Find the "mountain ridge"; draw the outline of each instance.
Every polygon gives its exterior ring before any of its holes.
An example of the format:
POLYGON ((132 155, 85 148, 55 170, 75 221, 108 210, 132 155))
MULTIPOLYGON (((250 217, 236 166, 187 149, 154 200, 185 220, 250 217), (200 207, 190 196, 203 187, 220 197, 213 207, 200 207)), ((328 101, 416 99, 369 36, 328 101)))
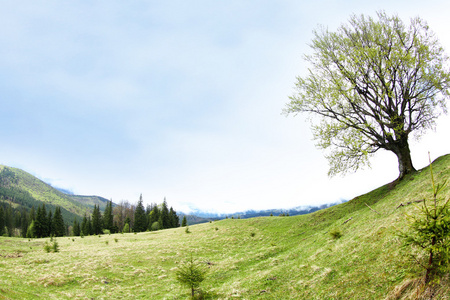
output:
POLYGON ((71 222, 74 218, 81 219, 85 214, 91 214, 94 204, 99 204, 102 211, 106 206, 107 199, 97 196, 92 196, 70 195, 63 192, 54 187, 33 175, 21 169, 4 165, 0 165, 0 202, 8 203, 19 209, 22 207, 28 210, 34 207, 36 208, 43 203, 51 208, 57 206, 61 207, 63 216, 66 222, 71 222))

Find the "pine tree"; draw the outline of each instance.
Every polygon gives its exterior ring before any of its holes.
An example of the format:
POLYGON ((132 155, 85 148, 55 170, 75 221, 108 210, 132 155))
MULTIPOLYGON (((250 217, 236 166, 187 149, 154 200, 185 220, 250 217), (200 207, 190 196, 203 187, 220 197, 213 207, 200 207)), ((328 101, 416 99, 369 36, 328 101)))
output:
POLYGON ((104 229, 106 229, 110 231, 111 233, 115 233, 113 226, 113 222, 112 205, 112 200, 110 200, 106 205, 106 206, 103 217, 103 223, 104 229))
POLYGON ((179 226, 179 218, 175 210, 171 207, 170 206, 169 215, 171 223, 171 228, 175 228, 179 226))
POLYGON ((160 212, 158 206, 155 204, 152 209, 149 215, 149 228, 150 230, 154 230, 154 226, 153 225, 154 223, 159 221, 160 212))
POLYGON ((142 194, 141 194, 137 205, 136 208, 134 216, 134 226, 133 231, 136 232, 141 232, 146 230, 147 228, 147 217, 146 217, 144 208, 143 203, 142 194))
POLYGON ((167 202, 165 198, 164 199, 161 210, 161 221, 160 225, 162 229, 170 228, 170 220, 169 211, 167 206, 167 202))
POLYGON ((45 236, 52 236, 56 235, 54 233, 53 218, 51 210, 49 210, 47 218, 47 232, 45 236))
POLYGON ((92 216, 92 222, 93 234, 97 235, 103 233, 102 219, 99 207, 99 205, 95 205, 94 208, 94 210, 92 216))
POLYGON ((187 226, 187 220, 185 215, 184 215, 182 220, 181 227, 183 227, 187 226))
POLYGON ((81 232, 80 224, 77 221, 75 217, 73 224, 73 235, 76 236, 80 236, 81 232))
POLYGON ((65 226, 61 211, 61 209, 58 205, 58 207, 56 207, 55 212, 53 219, 53 232, 54 236, 59 236, 57 237, 64 236, 65 232, 65 226))
POLYGON ((157 222, 158 224, 158 229, 165 229, 162 224, 163 224, 162 215, 161 213, 157 222))
POLYGON ((93 224, 90 216, 89 216, 87 222, 88 230, 89 234, 88 232, 89 235, 94 235, 94 233, 93 224))
POLYGON ((45 205, 46 204, 42 204, 42 208, 40 205, 38 208, 36 215, 36 219, 34 223, 34 231, 35 237, 40 238, 48 236, 48 220, 45 205))
POLYGON ((5 230, 4 231, 5 225, 5 220, 4 211, 3 207, 0 206, 0 236, 2 236, 4 234, 5 230))
POLYGON ((21 235, 24 239, 26 236, 27 231, 29 224, 28 215, 25 208, 23 206, 21 217, 21 225, 20 223, 21 231, 21 235))
POLYGON ((33 206, 30 211, 29 216, 29 221, 31 224, 31 221, 35 220, 36 216, 36 214, 34 206, 33 206))
POLYGON ((11 203, 5 210, 5 224, 7 235, 11 237, 13 234, 13 209, 11 203))
POLYGON ((88 218, 87 220, 86 214, 85 214, 82 221, 81 228, 81 234, 82 232, 83 236, 90 235, 90 231, 88 223, 88 218))

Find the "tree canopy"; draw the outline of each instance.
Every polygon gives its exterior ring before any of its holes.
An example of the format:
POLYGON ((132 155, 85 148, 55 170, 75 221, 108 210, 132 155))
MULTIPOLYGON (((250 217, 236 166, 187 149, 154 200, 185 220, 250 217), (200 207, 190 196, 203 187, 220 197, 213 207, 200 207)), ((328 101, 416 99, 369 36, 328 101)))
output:
POLYGON ((410 135, 418 138, 427 130, 435 128, 435 120, 442 112, 446 113, 446 101, 449 97, 450 75, 448 67, 448 58, 438 40, 425 22, 419 18, 411 19, 410 25, 406 26, 398 16, 388 16, 383 12, 377 12, 378 19, 364 16, 352 16, 347 24, 341 25, 336 32, 331 32, 322 27, 315 31, 311 46, 313 53, 304 57, 311 65, 307 76, 297 78, 296 87, 297 93, 291 97, 284 112, 287 114, 304 112, 309 113, 313 134, 319 148, 326 150, 326 155, 330 165, 329 176, 354 171, 365 165, 369 165, 369 157, 380 149, 391 151, 397 156, 399 167, 399 178, 415 170, 410 156, 409 139, 410 135))

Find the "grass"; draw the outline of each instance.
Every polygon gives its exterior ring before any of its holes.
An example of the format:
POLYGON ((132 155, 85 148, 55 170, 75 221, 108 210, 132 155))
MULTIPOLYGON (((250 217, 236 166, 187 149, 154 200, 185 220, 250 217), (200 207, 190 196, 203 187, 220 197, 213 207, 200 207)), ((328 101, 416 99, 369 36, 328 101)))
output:
MULTIPOLYGON (((48 239, 38 239, 0 238, 0 299, 119 299, 188 299, 191 291, 179 285, 175 278, 175 272, 178 265, 192 256, 208 268, 207 278, 201 285, 204 299, 401 299, 414 294, 415 278, 420 276, 421 269, 409 259, 407 249, 401 249, 402 242, 396 233, 406 227, 405 212, 412 212, 417 208, 412 204, 397 208, 399 204, 429 197, 431 189, 428 168, 410 176, 397 185, 386 185, 343 204, 307 215, 290 217, 264 217, 249 219, 230 219, 188 227, 191 234, 186 234, 184 227, 153 232, 105 235, 100 239, 94 236, 58 238, 59 252, 46 253, 43 248, 48 239), (330 233, 333 229, 343 233, 339 239, 333 239, 330 233)), ((450 155, 446 155, 432 165, 438 180, 450 177, 450 155)), ((440 299, 449 299, 450 287, 444 281, 440 288, 440 299)), ((446 197, 450 197, 450 191, 448 187, 443 193, 446 197)))

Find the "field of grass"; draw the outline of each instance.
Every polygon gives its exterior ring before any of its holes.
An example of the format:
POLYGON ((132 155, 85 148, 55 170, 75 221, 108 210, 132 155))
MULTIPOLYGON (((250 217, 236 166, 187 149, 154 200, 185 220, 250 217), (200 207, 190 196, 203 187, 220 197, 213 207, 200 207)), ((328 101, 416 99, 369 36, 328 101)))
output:
MULTIPOLYGON (((395 186, 389 184, 345 203, 307 215, 291 217, 264 217, 249 219, 228 219, 189 227, 191 233, 186 233, 184 228, 171 229, 154 232, 106 235, 101 236, 57 238, 60 252, 50 253, 44 252, 44 244, 51 239, 25 239, 0 237, 0 299, 189 299, 190 290, 179 285, 174 276, 177 266, 192 255, 208 269, 207 279, 201 285, 204 299, 399 299, 411 293, 412 285, 408 286, 421 270, 408 256, 410 249, 402 249, 398 232, 406 228, 405 212, 414 213, 417 209, 413 204, 397 207, 402 203, 431 197, 430 171, 426 168, 395 186), (342 237, 334 240, 330 233, 334 230, 341 231, 342 237)), ((433 163, 433 169, 437 181, 450 177, 450 154, 433 163)), ((437 299, 450 299, 450 286, 443 282, 437 299)), ((447 186, 443 194, 446 198, 450 197, 450 190, 447 186)))

